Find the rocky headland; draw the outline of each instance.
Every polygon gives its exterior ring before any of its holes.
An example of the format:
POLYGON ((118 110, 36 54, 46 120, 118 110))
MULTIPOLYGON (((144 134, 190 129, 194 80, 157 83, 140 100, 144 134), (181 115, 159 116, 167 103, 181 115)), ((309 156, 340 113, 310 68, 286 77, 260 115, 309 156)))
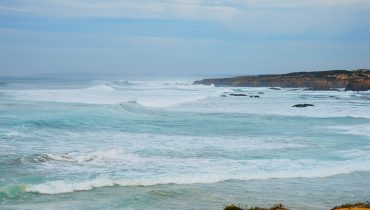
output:
POLYGON ((270 87, 293 88, 308 88, 312 90, 332 90, 344 88, 345 90, 356 91, 365 91, 370 90, 370 69, 360 69, 351 71, 345 70, 316 71, 314 72, 297 72, 285 74, 268 75, 246 76, 241 76, 229 78, 216 78, 199 80, 194 82, 194 84, 212 85, 219 86, 248 87, 270 87))

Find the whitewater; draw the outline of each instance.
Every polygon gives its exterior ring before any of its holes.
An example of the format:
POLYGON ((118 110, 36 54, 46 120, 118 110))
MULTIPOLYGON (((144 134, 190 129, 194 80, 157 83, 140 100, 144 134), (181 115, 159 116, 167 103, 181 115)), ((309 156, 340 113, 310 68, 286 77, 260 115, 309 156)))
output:
POLYGON ((226 205, 232 203, 254 206, 268 206, 281 202, 294 209, 328 209, 341 203, 366 201, 370 199, 370 92, 334 91, 313 91, 302 88, 292 89, 237 87, 217 87, 191 84, 196 78, 128 79, 123 76, 115 79, 27 78, 0 78, 0 209, 221 209, 226 205), (313 107, 297 108, 292 106, 301 103, 315 104, 313 107), (248 96, 233 96, 229 94, 244 94, 248 96))

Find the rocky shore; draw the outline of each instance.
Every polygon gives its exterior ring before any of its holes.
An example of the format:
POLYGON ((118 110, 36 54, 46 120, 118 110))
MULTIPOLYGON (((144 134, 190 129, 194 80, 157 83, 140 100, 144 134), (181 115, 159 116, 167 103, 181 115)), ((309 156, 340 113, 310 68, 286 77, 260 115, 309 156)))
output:
MULTIPOLYGON (((270 208, 253 207, 251 208, 239 206, 232 204, 227 206, 222 210, 290 210, 290 209, 282 204, 277 204, 270 208)), ((338 206, 337 206, 331 209, 332 210, 370 210, 370 203, 368 202, 364 203, 346 204, 338 206)))
POLYGON ((351 71, 343 70, 318 71, 314 72, 299 72, 284 74, 268 75, 246 76, 241 76, 229 78, 216 78, 199 80, 194 82, 194 84, 212 85, 219 86, 248 87, 271 87, 294 88, 308 88, 312 90, 333 90, 341 88, 352 91, 365 91, 370 90, 370 69, 360 69, 351 71))

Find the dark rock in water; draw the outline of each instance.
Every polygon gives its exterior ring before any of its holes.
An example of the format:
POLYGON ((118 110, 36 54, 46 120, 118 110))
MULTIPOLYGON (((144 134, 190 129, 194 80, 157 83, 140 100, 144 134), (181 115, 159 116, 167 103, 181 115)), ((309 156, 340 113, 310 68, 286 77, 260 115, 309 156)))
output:
POLYGON ((269 89, 274 90, 281 90, 281 88, 274 87, 270 87, 269 89))
POLYGON ((252 94, 251 96, 248 97, 253 98, 252 94))
POLYGON ((260 98, 260 96, 256 95, 252 97, 256 98, 260 98))
POLYGON ((199 81, 195 81, 194 84, 212 85, 219 86, 246 87, 271 87, 268 89, 277 90, 282 90, 276 87, 286 88, 307 88, 310 90, 329 90, 345 88, 346 90, 357 91, 366 91, 370 90, 370 69, 360 69, 352 71, 342 70, 321 71, 313 72, 297 72, 285 74, 268 75, 246 76, 242 76, 230 78, 224 78, 204 79, 199 81))
POLYGON ((297 104, 291 107, 295 107, 302 108, 305 107, 311 107, 315 105, 312 104, 297 104))
POLYGON ((228 95, 232 96, 248 96, 245 94, 239 94, 238 94, 233 93, 228 95))

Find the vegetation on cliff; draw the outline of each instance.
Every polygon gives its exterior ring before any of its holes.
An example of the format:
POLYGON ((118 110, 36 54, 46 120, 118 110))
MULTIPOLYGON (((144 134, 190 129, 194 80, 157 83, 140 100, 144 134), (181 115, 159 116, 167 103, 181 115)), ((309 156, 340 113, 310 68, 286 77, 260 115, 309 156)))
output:
POLYGON ((370 202, 365 202, 367 203, 360 203, 350 204, 346 204, 339 206, 337 206, 330 210, 342 210, 351 209, 356 210, 354 209, 359 209, 363 210, 368 209, 370 210, 370 202))

